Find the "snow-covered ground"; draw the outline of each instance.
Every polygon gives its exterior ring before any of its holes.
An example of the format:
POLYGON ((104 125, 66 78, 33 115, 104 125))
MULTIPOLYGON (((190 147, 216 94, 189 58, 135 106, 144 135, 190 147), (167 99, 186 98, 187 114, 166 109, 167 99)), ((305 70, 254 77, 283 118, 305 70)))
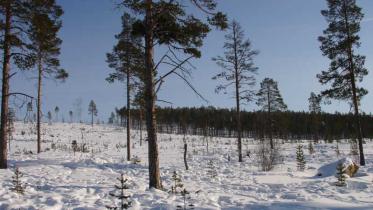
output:
POLYGON ((237 162, 235 139, 209 138, 209 152, 206 151, 206 145, 202 137, 188 135, 188 161, 190 169, 186 172, 183 161, 183 136, 159 134, 160 163, 162 183, 166 191, 148 190, 147 147, 146 142, 140 147, 138 132, 133 132, 132 154, 142 159, 140 165, 125 161, 126 150, 125 145, 126 135, 123 129, 110 126, 93 126, 78 124, 65 124, 43 125, 43 151, 40 155, 35 154, 36 146, 34 128, 32 124, 15 123, 16 131, 12 140, 9 158, 10 168, 6 170, 0 170, 0 209, 106 209, 105 205, 112 205, 115 199, 108 194, 114 190, 114 184, 118 184, 117 178, 122 172, 128 179, 130 188, 127 192, 132 195, 133 209, 175 209, 184 202, 182 196, 169 193, 172 185, 171 176, 175 170, 180 174, 184 185, 192 197, 186 202, 193 203, 196 209, 275 209, 373 209, 373 188, 372 184, 373 164, 373 142, 368 141, 365 147, 367 166, 361 167, 357 176, 347 180, 347 187, 335 187, 336 178, 331 174, 325 174, 321 177, 316 176, 320 167, 330 171, 335 169, 327 165, 349 155, 349 144, 339 143, 341 154, 338 158, 333 147, 337 145, 322 143, 315 145, 315 154, 309 155, 304 141, 307 166, 304 172, 297 172, 295 157, 297 143, 281 143, 281 152, 285 162, 269 172, 261 172, 254 154, 256 143, 251 140, 245 140, 243 146, 245 155, 247 150, 251 151, 251 157, 245 157, 243 164, 237 162), (25 193, 21 195, 11 191, 13 170, 16 165, 24 175, 22 181, 26 186, 25 193), (80 144, 85 143, 88 153, 72 153, 71 144, 74 139, 80 144), (210 177, 208 163, 211 159, 218 174, 215 178, 210 177))

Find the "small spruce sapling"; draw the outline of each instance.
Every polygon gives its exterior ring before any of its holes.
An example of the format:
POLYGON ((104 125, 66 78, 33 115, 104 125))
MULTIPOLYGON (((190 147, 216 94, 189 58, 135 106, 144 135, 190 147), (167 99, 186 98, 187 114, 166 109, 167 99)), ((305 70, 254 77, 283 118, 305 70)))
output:
POLYGON ((12 181, 14 186, 11 190, 17 193, 22 194, 24 193, 25 187, 22 185, 21 180, 22 176, 23 178, 23 174, 20 172, 18 167, 16 167, 14 173, 14 175, 12 177, 12 181))
POLYGON ((214 164, 213 160, 209 160, 207 164, 207 169, 208 167, 207 174, 212 178, 216 178, 218 175, 216 168, 214 164))
POLYGON ((297 148, 296 156, 297 164, 297 169, 300 171, 304 171, 306 166, 306 163, 303 151, 302 145, 298 145, 297 148))
POLYGON ((340 153, 338 141, 337 142, 335 150, 337 157, 341 156, 340 155, 340 153))
POLYGON ((109 193, 109 195, 114 197, 118 199, 120 202, 120 206, 107 206, 106 205, 107 209, 115 210, 119 209, 121 210, 130 208, 132 204, 133 203, 129 200, 131 196, 126 194, 125 195, 125 190, 129 189, 129 187, 127 184, 128 179, 124 178, 124 176, 122 173, 119 178, 116 179, 120 182, 120 185, 115 185, 115 189, 120 191, 119 195, 114 192, 109 193))
POLYGON ((336 186, 337 186, 341 187, 346 186, 346 178, 344 174, 344 166, 342 162, 338 163, 338 164, 336 168, 337 172, 337 174, 336 174, 338 181, 336 182, 336 186))
POLYGON ((310 141, 308 147, 309 154, 311 155, 315 153, 314 147, 312 141, 310 141))
POLYGON ((190 199, 190 192, 189 192, 184 188, 182 192, 181 190, 181 195, 183 198, 183 206, 179 205, 177 206, 177 210, 185 210, 190 209, 188 210, 194 209, 194 205, 192 204, 187 204, 187 199, 190 199))
POLYGON ((180 175, 178 175, 176 171, 174 171, 172 177, 173 182, 173 186, 171 188, 171 193, 176 194, 178 192, 178 188, 182 188, 184 186, 181 179, 180 175))

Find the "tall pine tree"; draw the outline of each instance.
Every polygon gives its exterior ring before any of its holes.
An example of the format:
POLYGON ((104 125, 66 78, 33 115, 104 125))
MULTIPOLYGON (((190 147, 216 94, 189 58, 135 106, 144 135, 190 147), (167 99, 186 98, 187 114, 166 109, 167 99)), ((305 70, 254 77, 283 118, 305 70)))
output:
POLYGON ((312 91, 308 100, 309 102, 309 109, 311 116, 312 124, 311 122, 312 127, 311 127, 313 134, 313 139, 316 141, 318 141, 319 137, 319 129, 318 125, 320 124, 321 116, 320 118, 321 108, 321 97, 313 92, 312 91))
POLYGON ((187 6, 185 1, 181 0, 170 1, 162 0, 123 0, 123 5, 133 12, 137 14, 138 19, 134 25, 134 32, 144 37, 145 41, 145 66, 144 79, 145 89, 144 93, 145 105, 146 122, 148 141, 149 177, 149 187, 161 189, 161 184, 159 166, 159 157, 157 135, 156 104, 157 98, 157 92, 166 77, 172 74, 182 79, 186 84, 190 85, 183 75, 184 68, 182 66, 194 57, 198 58, 202 55, 199 49, 202 45, 203 41, 210 29, 210 25, 218 26, 221 28, 226 28, 226 18, 224 14, 216 11, 216 4, 215 0, 189 0, 190 3, 195 6, 207 16, 207 23, 198 18, 186 12, 187 6), (158 56, 162 59, 156 64, 154 63, 155 53, 155 47, 161 45, 167 47, 169 50, 165 56, 158 56), (160 63, 171 66, 171 70, 156 79, 158 68, 160 63), (181 55, 183 54, 189 56, 185 59, 177 59, 177 54, 181 55))
POLYGON ((8 139, 7 126, 9 110, 9 96, 19 94, 26 96, 25 94, 17 93, 9 93, 10 85, 10 78, 16 74, 16 71, 11 72, 11 67, 16 67, 20 69, 28 69, 32 68, 34 64, 34 60, 29 56, 29 52, 27 50, 27 46, 30 44, 29 39, 29 29, 31 25, 32 1, 26 0, 0 0, 0 48, 2 51, 2 86, 1 109, 0 138, 0 168, 7 168, 7 143, 8 139))
POLYGON ((231 32, 225 36, 226 41, 224 44, 224 50, 225 48, 224 56, 219 56, 213 59, 223 70, 212 78, 215 79, 221 79, 226 81, 227 83, 217 86, 216 91, 218 92, 223 91, 226 93, 227 88, 234 87, 234 96, 236 103, 236 124, 237 128, 238 150, 238 158, 239 162, 242 162, 242 130, 240 108, 242 101, 250 102, 253 98, 254 92, 251 88, 255 85, 255 79, 254 75, 257 71, 258 68, 254 66, 253 59, 259 52, 253 49, 250 41, 244 37, 244 32, 238 22, 232 21, 229 28, 231 32))
POLYGON ((132 31, 132 26, 135 20, 136 19, 131 18, 129 14, 125 13, 122 17, 122 32, 115 36, 118 41, 114 47, 111 53, 107 53, 107 60, 109 67, 114 69, 116 71, 110 74, 106 81, 113 82, 116 80, 121 81, 126 81, 127 109, 126 114, 127 119, 126 123, 127 131, 127 160, 130 161, 131 155, 131 147, 130 134, 131 112, 131 94, 133 87, 138 82, 136 76, 143 74, 144 60, 144 54, 142 46, 142 41, 141 37, 133 35, 132 31))
POLYGON ((322 10, 321 13, 329 24, 327 29, 323 31, 323 36, 318 37, 321 44, 320 48, 324 56, 327 56, 331 61, 328 70, 324 71, 317 75, 321 84, 332 84, 329 88, 323 91, 322 95, 329 98, 348 101, 353 105, 354 115, 355 133, 357 137, 359 145, 360 161, 360 165, 365 165, 365 161, 363 149, 362 130, 360 121, 359 110, 360 101, 363 96, 367 94, 367 90, 361 87, 358 87, 357 83, 362 81, 364 76, 368 75, 368 71, 364 66, 365 60, 365 56, 357 54, 356 49, 360 47, 360 38, 358 34, 360 30, 360 23, 364 16, 360 7, 356 5, 356 0, 327 0, 328 6, 328 10, 322 10))
POLYGON ((278 83, 272 79, 270 78, 266 78, 261 82, 259 91, 257 94, 258 99, 257 100, 257 105, 261 107, 263 111, 267 111, 267 125, 269 129, 270 146, 272 150, 273 148, 274 150, 273 135, 273 127, 272 112, 283 111, 284 111, 288 108, 285 104, 278 88, 278 83))
POLYGON ((53 77, 54 79, 65 80, 68 76, 67 72, 60 67, 59 54, 60 56, 60 47, 62 40, 58 37, 58 33, 61 27, 61 22, 60 18, 63 13, 62 8, 56 4, 55 0, 33 0, 32 5, 33 11, 31 15, 31 21, 32 25, 29 30, 31 42, 28 46, 30 52, 30 56, 35 62, 38 74, 37 101, 37 152, 41 153, 41 123, 42 113, 41 109, 42 97, 42 90, 43 78, 53 77))
POLYGON ((97 112, 98 113, 96 105, 94 101, 92 99, 89 104, 88 111, 88 112, 91 116, 91 126, 93 126, 94 120, 94 116, 97 116, 97 112))

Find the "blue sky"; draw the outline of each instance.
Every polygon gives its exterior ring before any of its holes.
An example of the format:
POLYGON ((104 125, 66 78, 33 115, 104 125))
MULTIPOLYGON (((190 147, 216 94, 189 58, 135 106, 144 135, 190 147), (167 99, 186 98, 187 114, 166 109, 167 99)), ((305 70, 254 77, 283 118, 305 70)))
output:
MULTIPOLYGON (((219 9, 227 13, 230 19, 234 19, 240 22, 247 36, 252 42, 254 48, 261 52, 254 61, 259 68, 256 89, 263 78, 270 77, 278 81, 281 93, 290 110, 308 110, 307 100, 311 91, 319 92, 322 88, 316 78, 316 74, 327 68, 329 61, 321 55, 317 38, 326 27, 326 23, 319 11, 326 8, 326 0, 219 0, 219 9)), ((82 115, 84 119, 88 118, 88 103, 92 99, 96 102, 99 113, 99 118, 106 121, 111 111, 116 107, 122 107, 125 103, 125 89, 124 84, 109 84, 104 80, 111 71, 105 62, 106 53, 110 51, 115 42, 114 37, 120 30, 120 17, 123 11, 115 8, 113 0, 57 0, 65 12, 63 19, 63 26, 60 36, 63 41, 61 59, 62 66, 69 72, 70 78, 64 83, 52 81, 45 81, 43 92, 43 113, 47 112, 56 106, 60 106, 60 112, 67 119, 69 110, 74 111, 73 104, 76 99, 81 97, 83 101, 82 107, 83 111, 82 115)), ((202 51, 202 58, 192 61, 196 68, 193 73, 192 81, 196 88, 210 101, 209 105, 202 101, 179 80, 173 77, 168 79, 162 89, 159 98, 172 102, 176 106, 194 106, 211 105, 219 107, 234 107, 234 102, 229 95, 217 94, 213 91, 218 82, 210 79, 219 70, 211 58, 223 53, 224 32, 214 31, 206 38, 202 51)), ((363 7, 365 19, 361 25, 362 29, 360 33, 362 45, 358 52, 367 56, 366 66, 369 70, 373 70, 373 0, 358 0, 358 4, 363 7)), ((36 72, 30 71, 18 74, 11 82, 11 89, 25 92, 32 95, 36 95, 36 82, 34 78, 36 72)), ((368 113, 373 111, 373 75, 369 74, 361 84, 371 92, 364 98, 362 104, 362 110, 368 113)), ((323 110, 330 112, 338 111, 345 112, 350 110, 346 102, 335 102, 331 105, 323 106, 323 110)), ((250 104, 243 107, 248 110, 258 109, 254 104, 250 104)))

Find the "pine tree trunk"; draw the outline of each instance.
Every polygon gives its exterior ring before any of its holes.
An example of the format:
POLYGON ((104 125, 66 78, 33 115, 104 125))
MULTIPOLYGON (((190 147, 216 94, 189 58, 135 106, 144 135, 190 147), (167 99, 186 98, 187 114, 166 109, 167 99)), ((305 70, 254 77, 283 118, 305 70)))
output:
POLYGON ((154 88, 154 66, 153 59, 154 55, 153 42, 153 28, 154 26, 152 18, 153 15, 152 10, 152 0, 146 0, 146 12, 145 22, 146 27, 145 40, 145 98, 146 120, 148 141, 148 148, 149 170, 149 187, 152 188, 160 189, 162 188, 160 179, 159 160, 156 125, 156 117, 155 102, 156 98, 154 88))
POLYGON ((189 169, 187 161, 187 141, 186 143, 185 134, 184 137, 184 153, 183 157, 184 159, 185 169, 188 170, 189 169))
POLYGON ((238 161, 240 162, 244 161, 242 159, 242 142, 241 138, 242 132, 241 124, 240 109, 240 101, 239 82, 239 78, 238 65, 237 48, 236 29, 236 25, 234 25, 233 28, 234 49, 234 54, 235 58, 234 59, 235 77, 235 81, 236 99, 236 120, 237 126, 238 154, 238 161))
POLYGON ((5 7, 5 28, 3 48, 3 65, 2 84, 2 88, 1 111, 1 115, 0 138, 1 138, 0 145, 0 169, 7 169, 7 140, 8 136, 7 129, 8 114, 9 110, 8 109, 9 87, 9 82, 10 60, 11 55, 10 50, 10 39, 11 17, 11 0, 7 0, 5 7))
POLYGON ((41 93, 42 79, 42 66, 40 58, 38 61, 38 86, 37 111, 37 153, 40 153, 41 151, 41 114, 41 97, 42 91, 41 93))
POLYGON ((274 149, 274 146, 272 132, 272 126, 271 109, 270 92, 270 87, 268 87, 267 97, 268 99, 268 121, 269 131, 270 145, 271 149, 274 149))
POLYGON ((91 118, 91 125, 93 128, 93 118, 94 112, 93 114, 94 111, 92 109, 91 118))
POLYGON ((128 70, 127 75, 127 125, 126 123, 127 131, 127 161, 130 161, 131 155, 131 150, 130 133, 130 118, 131 120, 130 111, 130 74, 128 70))
POLYGON ((358 139, 359 149, 360 165, 363 166, 365 165, 365 159, 364 155, 363 146, 362 132, 360 119, 359 110, 358 97, 357 99, 356 86, 355 73, 353 57, 352 44, 350 32, 350 27, 348 19, 347 8, 346 4, 344 4, 344 8, 345 24, 347 31, 347 37, 349 44, 348 48, 348 52, 350 71, 350 77, 352 92, 352 100, 354 107, 354 117, 355 131, 358 139))

